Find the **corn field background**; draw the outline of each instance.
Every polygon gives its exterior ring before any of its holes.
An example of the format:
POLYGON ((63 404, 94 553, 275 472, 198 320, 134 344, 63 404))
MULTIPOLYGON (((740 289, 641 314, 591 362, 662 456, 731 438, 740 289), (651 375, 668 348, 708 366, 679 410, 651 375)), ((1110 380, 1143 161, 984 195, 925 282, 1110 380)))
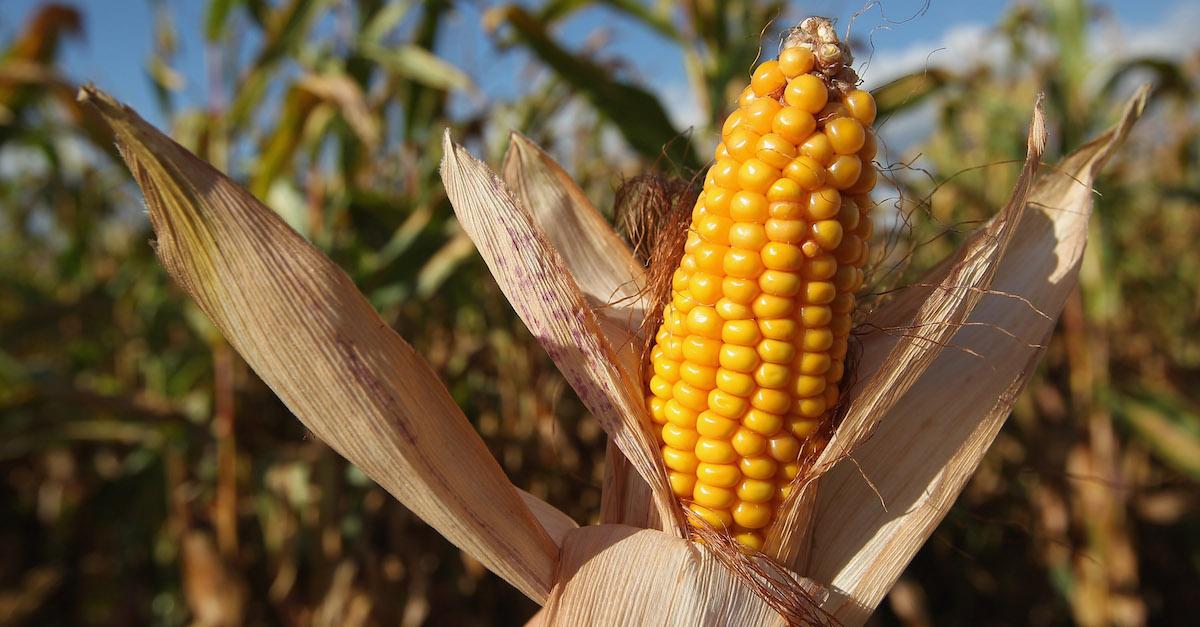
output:
MULTIPOLYGON (((74 99, 81 76, 66 72, 63 56, 81 41, 104 47, 116 34, 92 30, 89 16, 119 3, 36 3, 26 12, 0 4, 0 540, 0 625, 523 624, 536 606, 444 540, 305 430, 227 345, 157 264, 140 195, 121 166, 105 127, 74 99)), ((140 66, 105 70, 143 76, 157 99, 148 119, 240 181, 347 271, 384 317, 431 362, 513 481, 585 523, 598 514, 605 437, 509 307, 452 214, 437 172, 443 128, 497 164, 514 129, 552 150, 600 207, 609 207, 622 180, 653 168, 687 178, 703 166, 715 133, 760 51, 808 7, 772 2, 557 0, 539 3, 352 0, 197 0, 203 20, 180 20, 179 2, 129 0, 119 9, 153 14, 153 54, 140 66), (671 102, 610 36, 638 28, 677 50, 686 68, 687 103, 671 102), (444 54, 456 44, 518 58, 521 79, 498 94, 444 54), (201 31, 206 73, 192 76, 175 67, 182 31, 201 31), (583 35, 562 27, 583 12, 601 26, 583 35), (468 21, 481 41, 448 41, 447 32, 468 21)), ((978 624, 1186 624, 1200 613, 1200 170, 1200 48, 1116 54, 1123 26, 1101 3, 1053 0, 1012 4, 981 34, 982 60, 938 65, 935 54, 908 73, 869 83, 894 143, 883 148, 891 256, 874 271, 878 291, 942 257, 1007 199, 1024 151, 1025 125, 1035 92, 1044 90, 1051 131, 1048 164, 1105 127, 1139 80, 1155 85, 1149 112, 1100 183, 1085 265, 1040 370, 960 500, 872 620, 877 625, 978 624)), ((909 27, 867 6, 850 39, 861 61, 871 59, 871 29, 909 27)))

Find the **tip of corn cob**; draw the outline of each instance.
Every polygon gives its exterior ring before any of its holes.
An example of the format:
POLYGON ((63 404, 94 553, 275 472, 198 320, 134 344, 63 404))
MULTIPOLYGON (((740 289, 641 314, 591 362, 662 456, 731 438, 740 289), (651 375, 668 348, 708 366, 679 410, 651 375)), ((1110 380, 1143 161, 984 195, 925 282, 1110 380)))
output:
POLYGON ((857 89, 850 50, 838 40, 829 19, 809 18, 785 35, 779 57, 759 64, 722 128, 722 139, 694 209, 683 256, 672 278, 671 295, 651 351, 647 401, 674 493, 690 507, 692 524, 724 529, 747 550, 761 550, 767 529, 807 462, 823 447, 843 377, 856 292, 861 286, 871 229, 869 193, 875 183, 873 123, 876 108, 869 93, 857 89))

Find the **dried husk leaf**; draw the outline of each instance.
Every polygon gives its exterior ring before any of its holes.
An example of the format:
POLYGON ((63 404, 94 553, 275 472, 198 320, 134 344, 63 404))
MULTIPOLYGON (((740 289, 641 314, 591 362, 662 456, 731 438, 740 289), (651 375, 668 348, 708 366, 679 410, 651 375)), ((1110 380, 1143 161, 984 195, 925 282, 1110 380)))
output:
POLYGON ((445 137, 442 176, 449 197, 462 226, 475 243, 509 302, 555 363, 583 403, 599 421, 650 488, 658 514, 675 533, 683 534, 682 516, 668 488, 665 471, 649 431, 649 424, 636 375, 622 365, 561 256, 527 211, 522 210, 506 185, 484 164, 453 143, 448 132, 445 137))
MULTIPOLYGON (((735 575, 703 546, 659 532, 620 525, 595 525, 569 532, 564 543, 559 578, 549 601, 532 623, 543 625, 677 625, 691 627, 697 625, 785 625, 784 619, 756 593, 745 580, 735 575)), ((818 603, 825 597, 824 591, 810 581, 795 577, 796 583, 818 603)))
POLYGON ((121 153, 145 195, 161 261, 178 284, 187 291, 249 365, 311 431, 360 468, 435 529, 534 600, 544 603, 551 586, 559 551, 426 362, 379 318, 345 273, 242 188, 143 121, 137 114, 94 88, 84 88, 79 97, 93 104, 113 129, 121 153))
POLYGON ((941 266, 945 271, 936 290, 923 300, 916 314, 904 320, 869 319, 868 328, 895 329, 899 340, 889 345, 876 344, 864 347, 856 373, 859 383, 848 389, 845 402, 847 409, 830 442, 807 473, 797 478, 794 498, 784 503, 777 522, 769 531, 765 552, 802 573, 806 571, 812 521, 801 518, 812 510, 812 491, 818 490, 819 482, 813 479, 843 459, 870 435, 878 423, 932 363, 947 343, 959 330, 992 282, 997 266, 1021 220, 1046 143, 1046 129, 1039 95, 1030 125, 1027 141, 1027 156, 1010 199, 1001 212, 967 241, 941 266))
POLYGON ((556 544, 561 547, 566 534, 570 531, 579 527, 578 523, 568 515, 538 497, 518 488, 519 494, 534 516, 556 544))
MULTIPOLYGON (((838 619, 849 626, 864 622, 948 511, 987 450, 1033 372, 1066 299, 1074 288, 1086 240, 1095 176, 1119 146, 1141 112, 1147 92, 1144 88, 1129 102, 1119 124, 1070 155, 1056 167, 1040 171, 1010 245, 994 269, 995 281, 944 349, 902 398, 896 399, 866 438, 849 452, 849 456, 820 477, 811 555, 804 574, 829 585, 837 597, 824 606, 838 619)), ((872 317, 881 328, 895 327, 919 318, 930 300, 954 297, 944 284, 958 270, 957 263, 940 265, 872 317)), ((878 331, 862 338, 864 355, 890 354, 903 339, 878 331)), ((907 366, 864 357, 862 380, 877 381, 883 369, 907 366)), ((1002 212, 992 222, 1009 220, 1002 212)))
POLYGON ((645 271, 609 223, 592 205, 578 186, 553 158, 522 134, 513 131, 502 169, 502 174, 520 208, 528 213, 545 234, 548 241, 558 252, 594 311, 607 338, 627 369, 636 370, 639 328, 645 313, 642 295, 646 279, 645 271))
MULTIPOLYGON (((610 224, 593 206, 579 187, 552 157, 524 135, 513 131, 501 173, 512 192, 519 208, 523 209, 544 232, 549 243, 558 251, 595 314, 606 337, 626 372, 639 373, 642 323, 646 315, 646 272, 610 224)), ((660 525, 648 487, 611 439, 606 454, 604 487, 603 485, 600 521, 656 528, 660 525)))

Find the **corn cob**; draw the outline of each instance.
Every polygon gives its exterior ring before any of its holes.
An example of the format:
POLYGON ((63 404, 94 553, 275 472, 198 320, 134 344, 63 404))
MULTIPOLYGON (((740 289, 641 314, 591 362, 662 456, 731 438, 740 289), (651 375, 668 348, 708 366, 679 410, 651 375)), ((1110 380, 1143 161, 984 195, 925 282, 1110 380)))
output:
POLYGON ((748 550, 760 550, 768 526, 806 459, 824 444, 822 430, 838 401, 857 290, 861 287, 871 228, 869 193, 876 181, 874 138, 869 128, 876 114, 871 94, 857 89, 848 51, 837 39, 828 20, 810 18, 787 36, 778 58, 761 63, 722 128, 722 137, 693 212, 688 238, 651 352, 652 373, 647 401, 673 491, 702 522, 726 530, 748 550))

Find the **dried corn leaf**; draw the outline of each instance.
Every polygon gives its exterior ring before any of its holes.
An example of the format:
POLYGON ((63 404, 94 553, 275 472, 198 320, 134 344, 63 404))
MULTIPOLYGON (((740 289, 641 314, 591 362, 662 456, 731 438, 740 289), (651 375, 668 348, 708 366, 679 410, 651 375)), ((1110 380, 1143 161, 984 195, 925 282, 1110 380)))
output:
POLYGON ((527 211, 521 210, 507 186, 487 167, 451 141, 448 132, 444 140, 442 174, 447 193, 463 227, 471 237, 512 306, 545 349, 581 399, 652 488, 657 510, 662 520, 673 521, 675 530, 682 532, 682 517, 666 483, 665 471, 650 434, 642 396, 636 385, 638 378, 622 366, 563 259, 527 211))
MULTIPOLYGON (((937 526, 977 466, 1033 372, 1068 295, 1074 288, 1087 234, 1095 175, 1119 146, 1143 108, 1146 92, 1142 91, 1130 101, 1119 124, 1066 158, 1058 167, 1043 169, 1030 192, 1025 214, 995 270, 995 281, 966 321, 907 393, 887 410, 868 437, 820 479, 811 557, 804 574, 827 584, 842 597, 825 605, 839 620, 851 625, 863 623, 937 526)), ((958 263, 941 265, 878 312, 874 319, 884 329, 918 318, 932 300, 961 297, 946 288, 946 279, 961 271, 958 263)), ((863 338, 864 354, 888 354, 904 339, 878 331, 863 338)), ((863 371, 862 380, 879 381, 880 372, 863 371)), ((908 364, 884 362, 874 368, 905 368, 908 364)), ((992 223, 1010 219, 1002 212, 992 223)))
MULTIPOLYGON (((749 586, 746 580, 737 576, 702 546, 660 532, 619 525, 596 525, 582 528, 569 533, 564 544, 559 580, 547 604, 534 623, 542 625, 681 625, 784 625, 784 619, 749 586)), ((810 582, 797 578, 798 585, 818 604, 824 593, 810 582)))
MULTIPOLYGON (((641 327, 646 314, 644 292, 646 273, 614 229, 592 205, 578 186, 553 158, 525 136, 514 132, 501 171, 520 208, 527 212, 545 233, 551 245, 558 251, 596 315, 604 333, 626 371, 636 374, 640 369, 641 327)), ((610 443, 606 456, 601 521, 623 523, 641 527, 656 527, 660 524, 655 513, 649 488, 616 447, 610 443)))
POLYGON ((236 184, 143 121, 137 114, 95 89, 85 88, 79 97, 93 104, 113 129, 120 150, 143 191, 157 238, 157 251, 163 264, 256 372, 305 425, 450 540, 533 599, 544 602, 551 585, 559 552, 426 362, 379 318, 345 273, 288 227, 277 215, 236 184))

